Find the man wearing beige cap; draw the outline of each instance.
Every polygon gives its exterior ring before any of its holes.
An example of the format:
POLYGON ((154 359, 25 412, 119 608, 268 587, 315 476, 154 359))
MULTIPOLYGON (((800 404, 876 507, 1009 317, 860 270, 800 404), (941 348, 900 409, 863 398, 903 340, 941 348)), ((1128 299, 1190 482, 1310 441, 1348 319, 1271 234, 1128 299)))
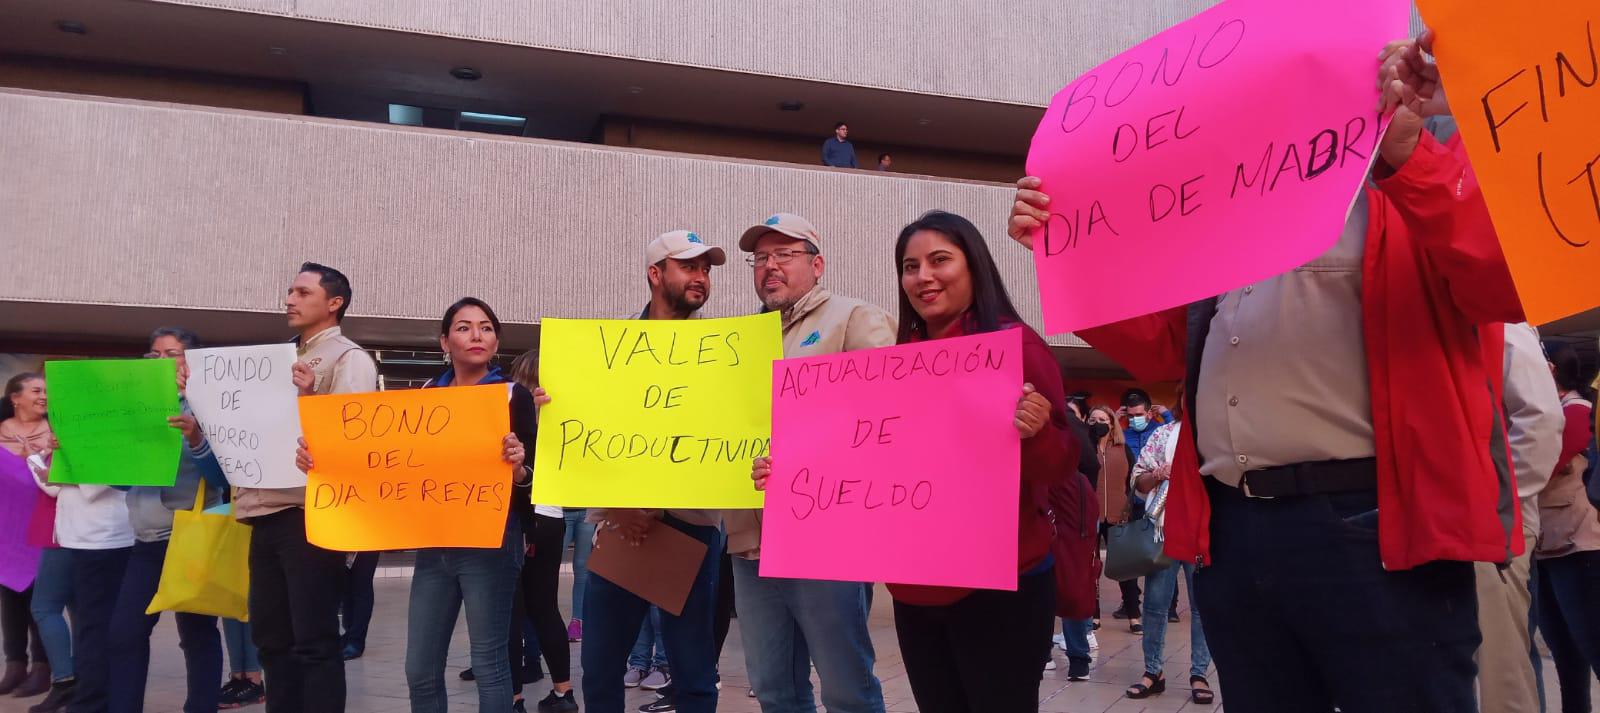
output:
MULTIPOLYGON (((822 684, 822 702, 828 713, 881 713, 885 710, 881 686, 873 671, 875 655, 867 628, 868 586, 859 583, 758 577, 761 510, 737 510, 725 514, 748 676, 763 713, 810 713, 817 710, 809 675, 813 662, 822 684)), ((818 284, 826 268, 817 231, 809 221, 790 213, 778 213, 747 229, 738 242, 754 272, 754 287, 765 311, 781 311, 785 357, 791 358, 888 346, 896 343, 895 322, 885 310, 857 299, 834 295, 818 284)), ((757 461, 758 469, 771 464, 764 458, 757 461)))
MULTIPOLYGON (((722 543, 719 510, 589 509, 588 516, 602 530, 616 530, 626 541, 642 542, 653 527, 669 526, 708 545, 681 614, 661 613, 662 637, 669 653, 676 710, 686 713, 714 713, 717 707, 716 648, 712 632, 722 543)), ((582 649, 583 687, 585 701, 591 713, 622 713, 624 708, 624 678, 628 656, 649 610, 650 603, 591 570, 585 594, 585 636, 582 649)), ((645 248, 645 262, 651 297, 638 319, 689 319, 710 297, 712 267, 725 264, 726 256, 722 248, 706 245, 696 233, 677 229, 654 238, 645 248)), ((671 710, 670 700, 665 706, 651 709, 671 710)))

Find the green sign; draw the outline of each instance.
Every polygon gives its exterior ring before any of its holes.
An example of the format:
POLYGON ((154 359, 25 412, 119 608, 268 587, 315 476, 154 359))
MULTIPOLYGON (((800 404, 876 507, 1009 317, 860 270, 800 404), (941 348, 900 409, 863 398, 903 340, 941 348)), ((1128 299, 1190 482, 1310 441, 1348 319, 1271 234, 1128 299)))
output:
POLYGON ((169 417, 180 414, 174 359, 127 359, 123 360, 71 360, 47 362, 45 368, 51 429, 61 445, 53 457, 50 475, 51 483, 79 484, 172 486, 175 481, 181 446, 181 433, 166 422, 169 417))

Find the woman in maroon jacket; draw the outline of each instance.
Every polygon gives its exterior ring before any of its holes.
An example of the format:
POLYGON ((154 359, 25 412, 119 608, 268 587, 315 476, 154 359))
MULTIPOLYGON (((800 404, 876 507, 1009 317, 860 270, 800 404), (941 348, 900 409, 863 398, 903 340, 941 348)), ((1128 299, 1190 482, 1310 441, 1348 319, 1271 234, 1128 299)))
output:
POLYGON ((894 255, 900 281, 898 342, 903 343, 939 339, 1020 327, 1023 333, 1024 385, 1014 420, 1022 440, 1020 473, 990 473, 988 477, 1021 479, 1018 527, 1018 584, 1015 592, 890 584, 898 639, 915 699, 923 713, 1008 713, 1038 710, 1038 689, 1053 630, 1054 586, 1050 548, 1051 528, 1043 515, 1047 487, 1076 468, 1076 443, 1068 435, 1060 370, 1048 347, 1036 332, 1024 325, 1010 299, 982 235, 968 219, 934 210, 901 230, 894 255))

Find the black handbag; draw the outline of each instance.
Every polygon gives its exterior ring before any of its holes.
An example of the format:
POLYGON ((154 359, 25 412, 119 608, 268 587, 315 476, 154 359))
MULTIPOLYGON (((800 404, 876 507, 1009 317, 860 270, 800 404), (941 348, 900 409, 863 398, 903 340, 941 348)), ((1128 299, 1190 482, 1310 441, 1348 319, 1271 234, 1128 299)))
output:
POLYGON ((1140 517, 1124 524, 1111 526, 1107 530, 1107 551, 1104 561, 1104 572, 1107 577, 1117 581, 1127 581, 1151 574, 1171 566, 1173 561, 1164 554, 1162 542, 1156 539, 1157 527, 1155 522, 1148 517, 1140 517))

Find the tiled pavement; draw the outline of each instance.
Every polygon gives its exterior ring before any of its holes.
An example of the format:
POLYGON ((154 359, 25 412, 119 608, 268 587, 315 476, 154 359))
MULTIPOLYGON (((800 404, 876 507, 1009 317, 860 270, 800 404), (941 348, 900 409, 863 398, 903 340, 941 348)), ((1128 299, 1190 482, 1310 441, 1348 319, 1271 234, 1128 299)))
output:
MULTIPOLYGON (((1040 689, 1041 711, 1049 713, 1106 713, 1223 711, 1221 694, 1216 705, 1202 706, 1190 702, 1186 679, 1189 633, 1186 592, 1179 596, 1185 606, 1183 623, 1168 628, 1167 649, 1170 687, 1166 693, 1140 702, 1123 698, 1123 689, 1143 672, 1140 637, 1129 632, 1126 622, 1107 618, 1098 634, 1100 646, 1089 681, 1067 682, 1065 659, 1056 650, 1057 670, 1047 671, 1040 689)), ((403 713, 409 710, 404 674, 405 624, 409 582, 404 568, 393 568, 376 581, 377 606, 365 657, 348 664, 348 713, 403 713)), ((916 712, 896 641, 887 591, 878 588, 870 626, 878 655, 877 670, 882 681, 888 710, 892 713, 916 712)), ((151 713, 181 712, 184 683, 183 663, 170 617, 165 617, 154 635, 151 671, 145 710, 151 713)), ((723 688, 718 710, 730 713, 753 713, 760 710, 755 700, 746 696, 748 690, 738 623, 735 618, 722 659, 723 688)), ((468 663, 465 620, 459 623, 452 643, 447 675, 452 711, 476 711, 476 701, 472 683, 459 681, 455 674, 468 663)), ((32 702, 0 697, 0 713, 21 713, 32 702)), ((528 686, 529 705, 550 690, 547 679, 528 686)), ((630 710, 654 697, 651 693, 636 690, 629 693, 630 710)), ((1546 686, 1552 701, 1556 700, 1553 665, 1546 661, 1546 686)), ((569 612, 570 574, 563 574, 562 611, 569 612)), ((577 653, 579 644, 572 644, 575 674, 581 678, 577 653)), ((1103 590, 1109 597, 1118 591, 1108 582, 1103 590)), ((244 708, 245 713, 260 713, 261 707, 244 708)), ((1107 615, 1115 605, 1108 599, 1104 607, 1107 615)))

